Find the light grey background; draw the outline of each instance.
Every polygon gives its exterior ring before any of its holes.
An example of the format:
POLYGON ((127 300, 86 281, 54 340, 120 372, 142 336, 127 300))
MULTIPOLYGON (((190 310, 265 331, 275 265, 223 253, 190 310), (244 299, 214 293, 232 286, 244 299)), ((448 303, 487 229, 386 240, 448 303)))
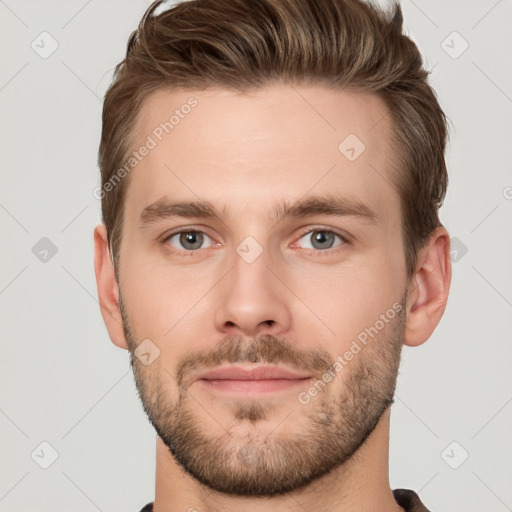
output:
MULTIPOLYGON (((96 161, 101 125, 101 101, 116 63, 122 59, 130 35, 150 1, 96 0, 0 1, 2 52, 0 85, 2 178, 0 204, 2 268, 0 277, 1 325, 1 454, 0 511, 137 511, 154 497, 155 435, 138 400, 126 353, 111 344, 99 312, 93 266, 93 229, 100 220, 100 205, 91 192, 100 183, 96 161), (36 243, 46 236, 58 249, 54 256, 36 243), (51 50, 52 38, 59 44, 55 52, 44 60, 39 53, 51 50), (49 443, 59 456, 46 470, 39 466, 52 463, 52 449, 41 442, 49 443)), ((451 294, 443 320, 429 342, 418 348, 405 347, 392 416, 390 456, 391 486, 415 489, 431 511, 502 512, 512 509, 512 321, 512 174, 511 170, 512 120, 512 2, 508 0, 451 1, 403 0, 405 23, 433 71, 431 81, 451 122, 451 140, 447 156, 451 181, 441 219, 456 239, 451 294)))

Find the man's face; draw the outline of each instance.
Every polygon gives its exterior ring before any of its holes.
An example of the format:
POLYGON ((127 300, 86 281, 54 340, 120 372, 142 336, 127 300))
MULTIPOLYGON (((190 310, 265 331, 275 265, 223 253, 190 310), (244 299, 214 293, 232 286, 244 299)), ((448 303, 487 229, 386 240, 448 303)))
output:
POLYGON ((220 492, 244 495, 273 495, 297 489, 347 462, 372 432, 393 398, 405 323, 406 278, 399 199, 392 176, 391 122, 382 101, 370 94, 337 92, 321 87, 273 86, 247 96, 215 88, 204 91, 160 91, 147 98, 138 120, 136 150, 151 138, 156 144, 132 171, 126 197, 119 269, 121 308, 138 389, 151 423, 178 463, 197 480, 220 492), (249 382, 231 369, 247 370, 261 366, 290 370, 294 375, 254 374, 249 382), (159 356, 147 366, 132 354, 137 345, 145 339, 150 353, 158 347, 159 356), (178 109, 182 114, 169 133, 157 128, 178 109), (195 203, 214 212, 210 215, 187 206, 171 207, 169 203, 195 203), (195 108, 181 108, 192 95, 197 101, 195 108), (228 369, 228 374, 207 375, 207 371, 228 369))

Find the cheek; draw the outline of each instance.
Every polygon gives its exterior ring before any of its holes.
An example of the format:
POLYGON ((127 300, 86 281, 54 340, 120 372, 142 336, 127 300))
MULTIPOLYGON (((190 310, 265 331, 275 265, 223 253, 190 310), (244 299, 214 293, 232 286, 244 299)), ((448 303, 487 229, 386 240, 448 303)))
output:
POLYGON ((154 257, 148 254, 146 258, 140 257, 126 258, 123 266, 122 289, 123 298, 127 307, 134 330, 139 336, 159 339, 163 339, 166 335, 171 336, 174 328, 182 323, 182 319, 188 318, 191 311, 208 289, 214 285, 216 275, 215 271, 199 271, 194 265, 184 266, 170 265, 162 256, 154 257))
POLYGON ((339 267, 315 266, 311 265, 306 272, 289 273, 290 287, 301 301, 294 314, 297 327, 306 329, 327 333, 327 338, 333 341, 338 356, 364 329, 374 325, 381 315, 391 308, 395 302, 400 302, 403 283, 401 274, 389 265, 382 268, 377 259, 377 264, 368 263, 364 265, 347 264, 339 267), (304 309, 303 302, 308 308, 304 309))

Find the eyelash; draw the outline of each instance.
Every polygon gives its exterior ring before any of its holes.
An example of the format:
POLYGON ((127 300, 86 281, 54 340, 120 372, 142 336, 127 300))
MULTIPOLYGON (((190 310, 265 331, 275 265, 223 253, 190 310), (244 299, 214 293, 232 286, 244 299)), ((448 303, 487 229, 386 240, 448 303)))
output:
POLYGON ((301 233, 297 239, 297 241, 301 239, 306 235, 316 232, 327 233, 332 234, 336 236, 340 239, 341 243, 333 247, 323 250, 317 249, 311 248, 302 249, 306 251, 310 254, 315 253, 315 255, 323 255, 327 256, 337 252, 343 249, 345 245, 349 243, 347 238, 348 237, 334 230, 320 227, 316 227, 312 228, 309 228, 301 233))
MULTIPOLYGON (((305 235, 316 232, 331 233, 338 237, 342 242, 338 245, 324 250, 318 249, 311 249, 307 248, 302 250, 308 251, 309 254, 314 253, 317 255, 324 253, 323 255, 329 255, 340 250, 349 243, 347 236, 331 229, 327 229, 320 227, 313 228, 309 228, 301 233, 298 237, 297 241, 304 237, 305 235)), ((196 256, 201 249, 185 250, 187 249, 177 249, 169 245, 169 241, 172 237, 186 233, 201 233, 213 240, 208 234, 201 230, 192 228, 187 229, 182 229, 171 233, 164 238, 161 243, 166 246, 171 253, 180 253, 185 256, 196 256)))

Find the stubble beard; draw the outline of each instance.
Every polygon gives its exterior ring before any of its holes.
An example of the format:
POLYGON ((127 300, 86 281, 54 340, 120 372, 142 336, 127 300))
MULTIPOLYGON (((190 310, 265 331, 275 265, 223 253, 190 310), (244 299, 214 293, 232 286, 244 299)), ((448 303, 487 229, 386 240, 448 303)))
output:
MULTIPOLYGON (((278 408, 267 406, 265 401, 257 399, 234 400, 232 408, 233 420, 228 426, 219 427, 218 422, 208 414, 208 403, 198 404, 197 393, 191 394, 186 385, 178 385, 179 397, 172 402, 163 369, 157 364, 146 367, 134 357, 133 351, 137 345, 136 337, 130 328, 129 318, 120 300, 124 328, 139 396, 149 420, 177 463, 192 477, 211 489, 229 495, 250 497, 277 496, 301 489, 343 465, 353 457, 372 433, 384 413, 392 404, 400 361, 405 321, 405 297, 401 309, 395 318, 365 346, 334 379, 343 379, 334 396, 331 383, 305 406, 297 401, 287 417, 281 417, 278 408), (291 432, 284 427, 287 421, 293 422, 296 414, 300 414, 301 432, 291 432), (261 435, 260 425, 272 420, 273 428, 265 435, 261 435), (245 437, 234 433, 232 426, 245 424, 245 437)), ((294 347, 284 340, 266 335, 249 342, 231 337, 224 339, 212 353, 193 361, 199 363, 208 361, 209 365, 218 364, 222 361, 231 363, 258 362, 276 363, 308 360, 320 367, 332 364, 326 352, 316 351, 300 356, 293 353, 294 347)), ((181 384, 179 377, 172 380, 181 384)))

